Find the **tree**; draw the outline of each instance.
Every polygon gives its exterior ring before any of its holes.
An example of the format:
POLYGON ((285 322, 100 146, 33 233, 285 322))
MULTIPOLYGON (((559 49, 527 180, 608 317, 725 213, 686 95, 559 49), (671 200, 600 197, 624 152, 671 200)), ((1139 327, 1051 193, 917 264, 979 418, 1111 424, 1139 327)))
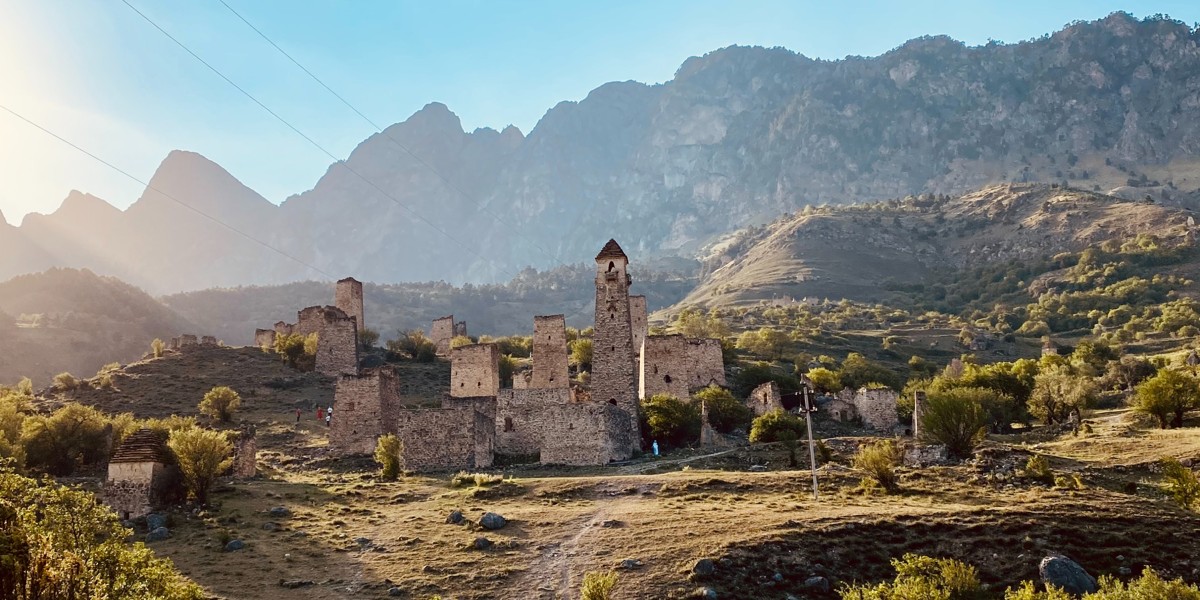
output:
POLYGON ((160 338, 155 338, 151 343, 151 353, 154 358, 162 358, 165 348, 165 343, 160 338))
POLYGON ((21 431, 21 444, 25 450, 28 466, 56 476, 71 475, 77 467, 99 464, 107 459, 108 437, 106 430, 108 419, 104 414, 94 408, 70 402, 49 415, 31 414, 24 419, 21 431))
POLYGON ((818 367, 808 371, 806 375, 816 390, 822 393, 835 393, 843 388, 841 380, 837 373, 825 367, 818 367))
POLYGON ((990 402, 996 402, 997 392, 984 388, 953 388, 948 390, 934 391, 928 394, 922 415, 919 431, 922 439, 928 442, 945 445, 949 454, 960 459, 969 457, 974 449, 985 437, 989 418, 983 405, 990 402))
POLYGON ((672 330, 687 337, 698 338, 722 338, 729 335, 729 329, 721 317, 719 311, 711 310, 706 314, 697 307, 687 307, 680 312, 671 326, 672 330))
POLYGON ((207 502, 209 491, 217 476, 232 466, 232 447, 224 434, 216 431, 200 428, 173 430, 167 442, 177 461, 185 484, 191 497, 199 504, 207 502))
POLYGON ((1135 411, 1158 418, 1160 428, 1165 429, 1169 426, 1181 427, 1186 412, 1200 407, 1200 382, 1194 377, 1173 369, 1161 369, 1157 374, 1137 385, 1133 401, 1133 407, 1135 411))
POLYGON ((306 353, 306 337, 299 334, 283 334, 276 336, 274 344, 274 351, 291 367, 298 368, 302 360, 306 353))
POLYGON ((0 593, 5 599, 20 600, 82 598, 119 598, 133 600, 198 600, 204 596, 202 590, 175 570, 170 560, 158 557, 142 543, 125 543, 132 532, 120 525, 117 515, 97 502, 93 493, 67 488, 49 481, 39 481, 7 471, 0 471, 0 574, 0 593))
POLYGON ((1191 509, 1200 503, 1200 481, 1191 469, 1183 465, 1172 456, 1161 460, 1166 491, 1171 498, 1184 509, 1191 509))
POLYGON ((790 344, 790 339, 785 333, 769 327, 763 327, 756 331, 745 331, 738 338, 736 345, 737 349, 742 349, 752 354, 766 358, 777 360, 781 357, 790 344))
POLYGON ((368 350, 375 347, 381 335, 376 331, 368 328, 364 328, 358 332, 358 341, 361 349, 368 350))
POLYGON ((573 364, 577 365, 580 370, 590 370, 593 357, 594 342, 592 338, 587 338, 581 337, 570 343, 571 361, 573 364))
POLYGON ((211 389, 203 398, 198 407, 201 413, 223 422, 229 422, 233 413, 240 405, 240 395, 231 388, 224 386, 219 386, 211 389))
POLYGON ((420 329, 398 331, 397 339, 389 340, 386 345, 390 353, 395 356, 406 356, 411 359, 420 362, 433 362, 436 358, 436 349, 434 344, 420 329))
POLYGON ((728 433, 740 429, 744 430, 750 425, 753 414, 750 408, 734 397, 732 393, 725 389, 714 385, 705 388, 694 395, 694 401, 703 402, 707 407, 709 421, 713 428, 722 433, 728 433))
POLYGON ((386 480, 395 480, 399 476, 401 458, 403 451, 403 442, 393 434, 385 434, 378 439, 374 455, 375 460, 381 467, 381 477, 386 480))
POLYGON ((749 440, 754 443, 761 443, 782 442, 789 452, 789 465, 797 466, 796 447, 799 440, 806 434, 806 422, 795 415, 778 409, 755 418, 750 429, 749 440))
POLYGON ((79 384, 78 380, 68 372, 64 372, 55 376, 53 382, 53 390, 60 392, 67 392, 72 391, 78 388, 79 384))
POLYGON ((642 401, 641 410, 645 442, 657 441, 669 447, 681 447, 698 439, 700 434, 701 418, 698 406, 690 402, 665 394, 659 394, 642 401))
POLYGON ((903 387, 903 382, 899 374, 868 359, 859 353, 851 352, 842 363, 838 373, 842 384, 852 389, 858 389, 872 383, 877 383, 899 391, 903 387))
POLYGON ((1082 410, 1090 404, 1095 392, 1092 380, 1072 374, 1068 366, 1056 365, 1043 370, 1035 378, 1035 383, 1028 404, 1029 413, 1049 425, 1065 423, 1071 415, 1079 417, 1082 410))

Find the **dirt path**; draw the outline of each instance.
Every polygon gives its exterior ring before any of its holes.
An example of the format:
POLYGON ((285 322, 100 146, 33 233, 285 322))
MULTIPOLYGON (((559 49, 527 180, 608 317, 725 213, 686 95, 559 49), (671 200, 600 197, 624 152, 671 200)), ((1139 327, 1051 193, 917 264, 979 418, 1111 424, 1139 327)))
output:
POLYGON ((664 467, 683 465, 692 462, 721 456, 733 453, 743 448, 733 448, 726 450, 709 454, 687 457, 683 458, 649 462, 623 466, 617 469, 616 474, 624 475, 637 474, 642 474, 648 471, 664 467))

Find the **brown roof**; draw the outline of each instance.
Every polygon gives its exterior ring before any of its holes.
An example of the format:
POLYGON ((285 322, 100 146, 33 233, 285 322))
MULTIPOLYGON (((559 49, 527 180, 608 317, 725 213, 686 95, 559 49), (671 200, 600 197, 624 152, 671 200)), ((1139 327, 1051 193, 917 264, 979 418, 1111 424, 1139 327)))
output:
POLYGON ((143 428, 128 436, 115 451, 110 459, 110 463, 155 462, 165 464, 173 463, 173 457, 167 445, 167 437, 164 433, 145 428, 143 428))
POLYGON ((629 260, 619 245, 614 239, 610 239, 596 257, 596 260, 599 260, 613 258, 620 258, 629 260))

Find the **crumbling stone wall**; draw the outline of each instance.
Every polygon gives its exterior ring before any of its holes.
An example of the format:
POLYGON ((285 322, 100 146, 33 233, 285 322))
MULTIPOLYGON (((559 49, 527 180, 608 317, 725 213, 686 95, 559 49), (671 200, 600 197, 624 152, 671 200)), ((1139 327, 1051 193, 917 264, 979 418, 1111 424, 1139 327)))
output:
POLYGON ((434 343, 437 356, 449 356, 451 348, 450 344, 455 332, 454 315, 449 315, 433 320, 430 336, 431 341, 434 343))
POLYGON ((199 343, 196 335, 188 334, 184 334, 179 337, 179 348, 182 348, 196 345, 199 343))
POLYGON ((849 422, 858 419, 858 414, 855 406, 852 402, 853 396, 851 395, 843 397, 839 393, 839 397, 835 398, 826 405, 825 412, 832 420, 839 422, 849 422))
POLYGON ((873 389, 861 388, 854 394, 853 403, 858 414, 866 426, 879 431, 890 432, 896 429, 899 421, 896 411, 898 396, 896 392, 890 389, 873 389))
POLYGON ((628 442, 640 445, 638 414, 638 380, 634 359, 633 340, 630 316, 629 289, 631 278, 627 271, 628 259, 615 240, 610 240, 596 257, 596 285, 593 358, 591 377, 591 397, 599 402, 612 404, 624 411, 630 422, 629 430, 634 433, 628 442))
POLYGON ((700 444, 700 448, 716 448, 729 447, 733 445, 731 441, 725 436, 716 431, 714 427, 710 423, 707 403, 701 401, 701 421, 700 444))
POLYGON ((512 388, 515 389, 528 389, 531 387, 532 379, 532 369, 527 368, 516 371, 513 375, 512 388))
POLYGON ((283 321, 280 321, 274 324, 274 330, 277 336, 292 335, 295 331, 296 325, 287 323, 283 321))
POLYGON ((114 463, 109 465, 108 474, 102 492, 104 503, 111 508, 123 519, 134 519, 150 513, 163 504, 164 488, 167 466, 163 464, 152 462, 114 463))
POLYGON ((238 479, 250 479, 257 476, 257 451, 256 428, 252 425, 243 425, 233 443, 233 463, 231 469, 231 475, 238 479))
POLYGON ((920 424, 925 412, 925 408, 927 400, 927 396, 925 391, 918 390, 914 392, 913 420, 911 429, 913 437, 920 438, 920 424))
POLYGON ((779 387, 776 382, 771 381, 760 385, 753 390, 750 394, 747 402, 749 407, 753 412, 756 417, 778 410, 784 410, 779 387))
POLYGON ((630 426, 631 418, 629 414, 615 405, 605 402, 589 402, 548 405, 543 409, 542 446, 540 457, 543 464, 586 465, 602 465, 628 459, 632 456, 632 448, 640 445, 640 440, 633 439, 637 431, 630 426))
POLYGON ((181 346, 181 341, 180 337, 173 337, 170 341, 168 347, 173 350, 179 350, 181 346))
POLYGON ((644 343, 639 378, 639 397, 646 398, 661 394, 667 394, 682 399, 688 399, 691 386, 689 380, 691 352, 687 340, 683 335, 674 334, 661 336, 647 336, 644 343))
POLYGON ((356 373, 358 366, 358 343, 357 336, 358 326, 355 318, 347 315, 339 308, 332 306, 313 306, 299 310, 295 333, 306 336, 316 333, 318 337, 316 361, 316 371, 328 375, 334 376, 344 373, 356 373))
POLYGON ((726 382, 722 351, 719 340, 711 338, 689 338, 687 341, 688 345, 689 385, 691 389, 699 389, 712 385, 725 386, 726 382))
POLYGON ((334 415, 330 422, 329 437, 329 447, 336 455, 363 454, 373 454, 377 438, 386 433, 395 433, 394 425, 400 410, 400 384, 398 376, 391 367, 364 370, 361 375, 341 374, 335 384, 334 415))
POLYGON ((362 283, 351 277, 337 281, 335 291, 335 306, 343 311, 347 316, 354 317, 359 328, 362 329, 366 327, 364 316, 364 299, 362 283))
POLYGON ((207 346, 216 346, 220 344, 215 336, 206 336, 201 336, 200 344, 207 346))
POLYGON ((640 357, 641 351, 644 339, 648 334, 648 322, 646 297, 641 295, 629 296, 631 328, 635 358, 640 357))
POLYGON ((463 403, 437 409, 408 409, 400 411, 395 421, 396 434, 402 442, 401 464, 404 469, 418 472, 486 468, 492 465, 494 453, 494 423, 472 403, 463 403))
POLYGON ((529 387, 538 389, 561 388, 565 389, 569 387, 569 373, 565 318, 564 315, 534 316, 534 330, 532 344, 533 369, 529 387))
POLYGON ((454 336, 457 337, 457 336, 468 337, 467 325, 466 321, 459 321, 454 324, 454 336))
POLYGON ((495 433, 496 453, 510 455, 535 455, 541 452, 543 441, 543 432, 548 425, 546 421, 551 415, 547 408, 568 404, 570 400, 570 390, 565 388, 548 388, 544 389, 502 389, 496 398, 495 433))
POLYGON ((456 348, 451 351, 451 388, 450 393, 452 397, 466 397, 489 396, 494 397, 500 392, 499 369, 499 350, 496 344, 475 344, 456 348))
POLYGON ((261 348, 273 348, 277 333, 274 329, 256 329, 255 333, 254 342, 255 346, 261 348))

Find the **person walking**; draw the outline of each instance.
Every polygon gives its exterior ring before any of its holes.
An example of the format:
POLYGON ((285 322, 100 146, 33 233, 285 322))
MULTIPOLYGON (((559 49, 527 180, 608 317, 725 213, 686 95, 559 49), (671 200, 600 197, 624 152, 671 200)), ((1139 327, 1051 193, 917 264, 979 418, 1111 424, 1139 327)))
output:
POLYGON ((296 412, 296 423, 299 423, 301 418, 301 409, 297 407, 296 412))
POLYGON ((318 405, 317 410, 316 417, 319 422, 324 420, 324 412, 325 414, 324 408, 318 405))
POLYGON ((330 407, 326 410, 325 421, 328 428, 331 424, 332 415, 333 411, 333 407, 330 407))
POLYGON ((658 440, 654 440, 652 446, 654 456, 659 456, 659 445, 657 441, 658 440))

